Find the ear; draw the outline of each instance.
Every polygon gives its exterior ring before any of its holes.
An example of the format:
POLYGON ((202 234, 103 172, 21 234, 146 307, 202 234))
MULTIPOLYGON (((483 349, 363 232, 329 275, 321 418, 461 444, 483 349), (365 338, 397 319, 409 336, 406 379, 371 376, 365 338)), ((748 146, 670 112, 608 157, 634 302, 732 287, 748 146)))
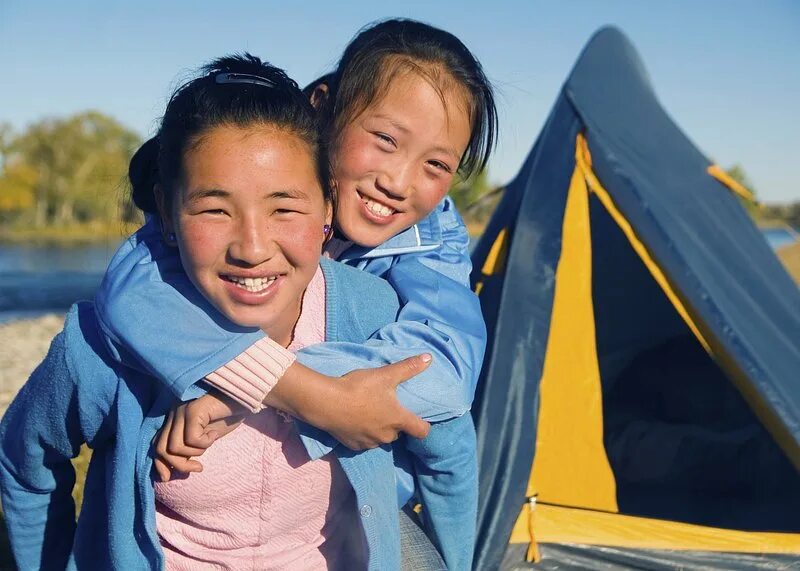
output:
POLYGON ((174 226, 171 213, 168 207, 164 191, 161 185, 157 183, 154 186, 154 194, 161 223, 162 232, 165 242, 171 245, 175 245, 174 239, 170 239, 170 235, 174 236, 174 226))
POLYGON ((326 224, 333 226, 336 207, 338 203, 338 187, 337 180, 332 174, 329 178, 329 183, 331 191, 331 200, 326 202, 326 212, 325 216, 326 224))
POLYGON ((314 87, 310 97, 310 101, 313 107, 318 111, 322 106, 322 104, 326 101, 329 92, 328 85, 324 83, 320 83, 314 87))
POLYGON ((332 204, 330 202, 326 203, 325 223, 329 225, 333 225, 333 208, 332 204))

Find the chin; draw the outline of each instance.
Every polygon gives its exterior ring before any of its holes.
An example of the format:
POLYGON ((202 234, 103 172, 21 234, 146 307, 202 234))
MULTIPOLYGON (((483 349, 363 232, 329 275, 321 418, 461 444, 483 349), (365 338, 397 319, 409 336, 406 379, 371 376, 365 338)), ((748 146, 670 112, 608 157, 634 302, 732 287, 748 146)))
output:
POLYGON ((353 241, 358 244, 365 247, 374 248, 381 245, 385 242, 390 238, 396 234, 394 233, 382 233, 379 235, 373 232, 365 232, 361 234, 366 238, 353 241))
POLYGON ((362 233, 355 232, 356 236, 350 239, 360 246, 371 248, 374 248, 384 243, 392 235, 386 236, 388 237, 377 236, 372 232, 360 232, 362 233))
POLYGON ((395 224, 377 229, 368 222, 358 220, 355 224, 343 225, 342 231, 349 240, 361 246, 373 248, 380 245, 409 227, 414 223, 397 228, 395 224))
POLYGON ((223 312, 227 319, 239 327, 256 328, 263 328, 265 320, 262 309, 261 315, 256 311, 234 311, 225 311, 223 312))

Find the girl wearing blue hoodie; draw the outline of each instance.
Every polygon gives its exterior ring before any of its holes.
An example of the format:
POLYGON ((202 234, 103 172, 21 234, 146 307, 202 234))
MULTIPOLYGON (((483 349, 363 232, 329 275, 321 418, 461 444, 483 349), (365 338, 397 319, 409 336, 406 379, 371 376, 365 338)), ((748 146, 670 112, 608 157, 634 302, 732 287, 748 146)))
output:
MULTIPOLYGON (((177 264, 174 249, 165 246, 160 229, 151 221, 115 255, 97 297, 98 319, 115 359, 158 378, 182 402, 201 396, 212 386, 229 400, 209 394, 175 410, 160 440, 159 472, 167 479, 170 466, 196 472, 201 464, 184 458, 198 455, 227 429, 211 422, 231 413, 233 401, 254 413, 270 405, 312 425, 300 436, 311 458, 319 458, 340 447, 369 448, 394 441, 402 431, 409 434, 395 450, 398 503, 403 506, 413 497, 422 503, 425 528, 451 569, 470 568, 477 507, 477 474, 474 431, 469 412, 485 349, 485 330, 476 296, 469 290, 468 232, 446 193, 457 171, 466 176, 484 166, 496 134, 496 116, 491 89, 477 60, 457 38, 441 30, 411 20, 388 20, 366 28, 348 45, 335 71, 321 80, 310 93, 322 123, 339 204, 325 250, 329 257, 387 280, 402 304, 395 321, 375 332, 365 343, 323 343, 302 349, 295 357, 262 332, 232 334, 200 312, 182 273, 169 271, 177 264), (432 365, 423 373, 399 386, 371 382, 369 375, 355 373, 422 353, 433 355, 432 365), (431 423, 429 436, 420 439, 426 429, 408 411, 431 423)), ((142 184, 136 201, 146 210, 155 210, 152 185, 142 184)), ((240 283, 254 294, 267 295, 277 281, 240 283)))
MULTIPOLYGON (((254 415, 225 440, 246 447, 207 457, 207 483, 180 482, 154 485, 152 443, 175 399, 168 387, 147 373, 123 365, 100 322, 96 305, 85 301, 73 307, 47 355, 10 406, 0 426, 0 487, 11 544, 19 569, 174 569, 207 567, 393 569, 401 565, 394 457, 389 445, 355 453, 342 446, 318 459, 310 458, 300 436, 309 427, 286 420, 272 407, 254 415), (71 462, 85 442, 94 449, 86 480, 83 505, 77 524, 71 493, 75 477, 71 462)), ((221 337, 266 336, 289 352, 318 341, 361 344, 396 317, 400 303, 389 284, 373 275, 319 257, 334 210, 324 147, 318 138, 317 117, 304 95, 283 72, 249 56, 223 58, 207 66, 205 74, 179 88, 170 100, 159 131, 157 202, 164 243, 177 256, 158 265, 163 276, 182 275, 182 295, 193 300, 194 315, 217 327, 221 337)), ((383 370, 390 378, 407 377, 427 367, 422 357, 383 370)), ((140 154, 130 167, 135 188, 147 163, 140 154)), ((179 334, 190 333, 177 322, 172 325, 179 334)))

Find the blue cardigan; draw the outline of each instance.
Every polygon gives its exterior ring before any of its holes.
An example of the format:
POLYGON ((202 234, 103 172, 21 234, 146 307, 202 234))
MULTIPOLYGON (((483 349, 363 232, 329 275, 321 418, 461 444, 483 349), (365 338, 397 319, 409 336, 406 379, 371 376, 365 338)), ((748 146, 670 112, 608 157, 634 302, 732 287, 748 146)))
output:
MULTIPOLYGON (((151 441, 174 402, 174 394, 150 376, 121 365, 110 356, 91 303, 82 302, 69 311, 63 331, 53 341, 49 353, 14 400, 0 425, 0 479, 4 513, 14 554, 20 569, 124 569, 163 568, 163 556, 156 533, 151 441), (84 504, 76 526, 71 492, 75 479, 70 459, 76 456, 84 442, 94 449, 84 490, 84 504)), ((334 450, 354 489, 369 551, 369 570, 400 569, 398 510, 393 453, 388 446, 356 453, 339 446, 334 450)), ((327 315, 327 337, 332 341, 361 343, 382 326, 394 320, 400 304, 389 284, 367 273, 340 264, 322 260, 328 296, 327 315), (343 291, 359 293, 355 295, 340 295, 343 291)), ((452 437, 463 429, 445 421, 430 436, 432 446, 459 445, 452 437)), ((457 516, 461 508, 457 504, 441 507, 457 516)), ((460 530, 452 529, 454 540, 460 530)))
MULTIPOLYGON (((485 348, 486 332, 478 300, 469 287, 470 261, 466 228, 451 200, 446 197, 428 217, 373 249, 353 245, 339 256, 339 261, 387 280, 401 301, 397 318, 380 326, 365 342, 327 342, 302 349, 297 356, 301 363, 330 376, 339 376, 355 369, 376 367, 428 351, 434 356, 430 368, 398 387, 398 398, 404 407, 433 423, 432 435, 423 440, 405 439, 401 446, 395 445, 398 501, 403 505, 415 491, 426 509, 422 512, 426 530, 452 571, 470 570, 477 512, 477 472, 475 435, 469 411, 485 348)), ((165 246, 158 225, 152 219, 123 245, 112 260, 95 299, 97 317, 115 361, 150 373, 183 400, 200 396, 203 386, 195 382, 238 355, 265 334, 261 331, 236 329, 192 286, 183 269, 176 249, 165 246)), ((306 427, 300 435, 311 458, 318 458, 340 445, 328 434, 306 427)))

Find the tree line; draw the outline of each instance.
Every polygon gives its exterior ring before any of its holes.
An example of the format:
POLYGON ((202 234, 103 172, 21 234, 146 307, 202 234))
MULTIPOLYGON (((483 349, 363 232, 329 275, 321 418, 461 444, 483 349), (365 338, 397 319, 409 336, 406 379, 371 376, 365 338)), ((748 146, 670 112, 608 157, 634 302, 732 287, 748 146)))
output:
MULTIPOLYGON (((67 117, 42 119, 17 134, 8 124, 0 124, 0 229, 25 229, 62 228, 99 223, 107 226, 114 223, 137 222, 142 219, 130 200, 126 176, 129 159, 141 143, 140 136, 111 117, 96 111, 87 111, 67 117)), ((488 173, 484 171, 465 179, 457 176, 449 192, 473 233, 479 232, 490 216, 502 194, 502 188, 492 187, 488 180, 488 173)), ((756 220, 779 220, 800 228, 800 202, 784 205, 757 207, 745 205, 756 220)), ((741 165, 735 165, 727 171, 735 179, 754 192, 753 187, 741 165)))
MULTIPOLYGON (((98 222, 106 225, 141 220, 130 200, 126 176, 129 159, 141 143, 140 136, 111 117, 96 111, 88 111, 64 118, 46 118, 30 125, 18 134, 7 124, 0 124, 0 227, 13 230, 74 227, 98 222)), ((467 222, 479 225, 486 221, 500 196, 499 190, 491 188, 485 171, 466 179, 456 178, 450 192, 467 222)))
POLYGON ((98 221, 109 222, 128 219, 135 216, 128 197, 126 181, 127 166, 132 154, 141 143, 140 136, 111 117, 95 111, 88 111, 64 118, 46 118, 30 125, 23 132, 15 133, 8 124, 0 125, 0 224, 6 227, 29 228, 66 227, 98 221))

